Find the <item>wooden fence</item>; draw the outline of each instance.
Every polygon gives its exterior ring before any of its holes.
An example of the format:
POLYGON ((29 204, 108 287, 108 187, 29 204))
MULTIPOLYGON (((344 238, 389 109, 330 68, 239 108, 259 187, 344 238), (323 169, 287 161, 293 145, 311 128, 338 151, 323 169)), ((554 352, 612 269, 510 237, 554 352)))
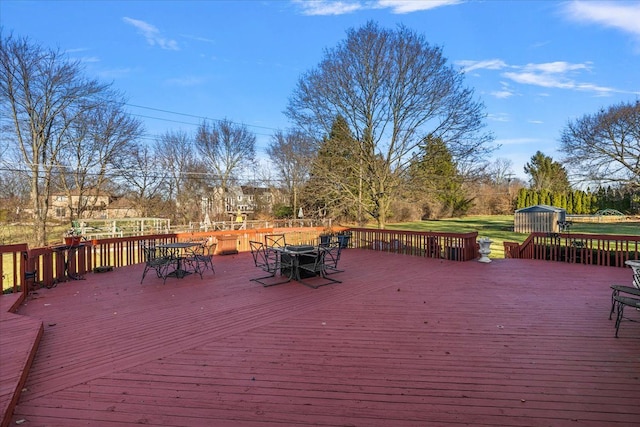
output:
POLYGON ((521 244, 510 242, 504 242, 505 258, 533 259, 606 266, 625 267, 625 260, 640 260, 640 236, 610 235, 567 233, 533 233, 521 244))

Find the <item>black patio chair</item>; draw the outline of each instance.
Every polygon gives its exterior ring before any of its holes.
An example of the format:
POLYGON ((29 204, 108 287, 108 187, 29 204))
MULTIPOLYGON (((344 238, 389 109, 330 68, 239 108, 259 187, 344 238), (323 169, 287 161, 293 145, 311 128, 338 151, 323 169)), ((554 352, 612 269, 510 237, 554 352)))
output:
POLYGON ((328 268, 326 262, 326 255, 333 249, 330 247, 318 246, 314 257, 306 257, 298 264, 299 276, 308 275, 321 277, 323 281, 314 278, 302 280, 303 279, 297 279, 301 283, 315 289, 321 286, 337 283, 343 283, 340 281, 327 276, 327 272, 328 268), (309 282, 309 280, 313 281, 314 283, 309 282), (303 273, 307 271, 307 275, 303 273))
POLYGON ((620 325, 623 319, 628 319, 626 320, 637 322, 638 320, 629 318, 624 316, 624 307, 627 306, 638 309, 640 310, 640 299, 628 297, 618 295, 614 297, 617 308, 617 314, 615 326, 616 330, 615 337, 618 338, 618 333, 620 325))
POLYGON ((279 247, 277 248, 282 248, 286 246, 286 239, 285 234, 272 234, 268 235, 265 235, 265 243, 268 248, 279 247))
POLYGON ((339 241, 335 241, 325 245, 321 245, 324 249, 324 256, 325 274, 332 274, 342 272, 345 270, 338 269, 338 264, 340 259, 343 246, 339 241))
POLYGON ((612 316, 615 309, 616 302, 615 298, 621 294, 626 294, 640 297, 640 272, 633 274, 633 286, 615 284, 610 286, 611 290, 612 288, 611 305, 609 319, 610 321, 612 318, 612 316))
POLYGON ((273 282, 265 280, 275 278, 276 274, 286 267, 291 268, 291 264, 283 265, 278 252, 268 248, 264 243, 255 241, 249 241, 251 252, 255 266, 259 268, 268 274, 264 276, 250 279, 250 280, 261 284, 265 287, 286 283, 290 281, 292 277, 287 277, 287 280, 273 282))
POLYGON ((189 264, 193 271, 199 274, 202 280, 202 275, 205 270, 210 269, 215 274, 213 263, 213 257, 217 244, 210 239, 198 246, 189 253, 185 259, 185 262, 189 264))
POLYGON ((166 278, 169 272, 169 268, 174 261, 172 257, 163 252, 157 251, 154 246, 142 246, 145 261, 145 265, 141 281, 141 285, 148 271, 153 269, 156 273, 158 278, 162 278, 164 283, 166 282, 166 278))

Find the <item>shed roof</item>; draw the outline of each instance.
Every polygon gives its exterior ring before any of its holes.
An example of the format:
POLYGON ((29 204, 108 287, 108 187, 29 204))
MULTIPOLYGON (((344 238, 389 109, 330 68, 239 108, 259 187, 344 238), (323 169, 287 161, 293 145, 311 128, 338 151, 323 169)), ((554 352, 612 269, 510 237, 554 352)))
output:
POLYGON ((515 211, 516 213, 525 212, 563 212, 566 210, 561 208, 553 206, 545 205, 533 205, 535 206, 531 206, 519 209, 515 211))

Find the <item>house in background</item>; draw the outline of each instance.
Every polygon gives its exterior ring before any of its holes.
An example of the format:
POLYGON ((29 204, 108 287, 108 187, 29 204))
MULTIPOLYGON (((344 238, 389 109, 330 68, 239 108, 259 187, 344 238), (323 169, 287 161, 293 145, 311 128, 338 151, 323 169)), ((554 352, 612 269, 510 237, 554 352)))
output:
POLYGON ((246 218, 251 218, 256 214, 262 212, 271 212, 274 202, 274 191, 270 188, 251 186, 236 186, 228 190, 225 200, 225 213, 233 220, 239 216, 246 218))
POLYGON ((112 201, 105 209, 106 214, 105 218, 111 219, 120 218, 136 218, 141 216, 141 211, 132 200, 123 197, 112 201))
POLYGON ((50 203, 49 216, 56 219, 63 220, 72 218, 91 219, 129 218, 140 216, 140 211, 132 201, 125 198, 117 198, 109 194, 97 192, 86 192, 80 195, 78 191, 73 191, 70 196, 65 193, 57 193, 51 196, 50 203), (81 211, 81 215, 77 214, 81 211))
POLYGON ((74 189, 70 194, 64 193, 55 193, 50 197, 49 210, 49 216, 58 219, 65 219, 73 217, 79 217, 78 212, 82 211, 82 218, 102 218, 105 214, 104 210, 111 203, 111 197, 106 194, 90 190, 82 193, 74 189))

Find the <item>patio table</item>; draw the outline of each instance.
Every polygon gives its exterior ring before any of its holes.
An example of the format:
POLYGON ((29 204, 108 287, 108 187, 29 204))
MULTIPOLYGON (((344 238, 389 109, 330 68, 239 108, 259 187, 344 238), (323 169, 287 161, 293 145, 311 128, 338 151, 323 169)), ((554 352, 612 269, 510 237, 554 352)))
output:
POLYGON ((301 261, 307 262, 313 262, 318 253, 316 247, 309 245, 288 245, 283 247, 274 246, 269 248, 269 249, 277 252, 281 258, 281 263, 285 263, 290 265, 290 267, 281 270, 281 274, 286 275, 292 280, 300 282, 303 277, 312 277, 316 275, 307 271, 301 272, 299 268, 301 261))
POLYGON ((173 258, 176 262, 176 266, 175 270, 166 275, 168 277, 170 276, 178 278, 183 278, 188 275, 193 273, 183 268, 183 262, 185 258, 184 254, 184 250, 190 248, 195 247, 202 244, 199 242, 174 242, 176 243, 161 244, 156 246, 156 248, 166 249, 170 251, 172 260, 173 258))
POLYGON ((77 243, 79 244, 63 245, 54 246, 50 248, 60 256, 62 260, 61 264, 64 269, 64 276, 69 280, 84 280, 85 277, 77 273, 77 264, 75 259, 77 251, 81 248, 85 246, 85 243, 77 243))

